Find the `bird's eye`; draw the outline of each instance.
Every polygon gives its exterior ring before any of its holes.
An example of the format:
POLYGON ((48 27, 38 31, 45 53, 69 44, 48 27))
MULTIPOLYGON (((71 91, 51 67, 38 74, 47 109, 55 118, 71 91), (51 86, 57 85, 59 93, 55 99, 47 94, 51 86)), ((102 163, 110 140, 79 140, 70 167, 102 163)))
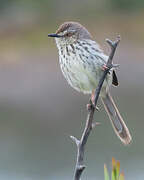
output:
POLYGON ((71 37, 74 33, 70 32, 68 32, 63 36, 67 37, 71 37))

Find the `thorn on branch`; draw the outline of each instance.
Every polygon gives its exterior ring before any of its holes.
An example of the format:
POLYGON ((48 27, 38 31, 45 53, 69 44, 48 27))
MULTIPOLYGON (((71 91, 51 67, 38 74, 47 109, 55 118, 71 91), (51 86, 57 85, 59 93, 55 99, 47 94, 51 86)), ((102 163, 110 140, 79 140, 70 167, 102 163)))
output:
POLYGON ((120 42, 121 38, 121 36, 119 34, 117 37, 117 41, 120 42))
POLYGON ((85 165, 80 165, 77 167, 79 171, 83 171, 86 167, 85 165))
POLYGON ((92 123, 92 128, 93 130, 96 126, 102 124, 98 122, 94 122, 96 123, 92 123))
POLYGON ((112 66, 113 68, 117 68, 121 65, 119 64, 113 64, 112 66))
POLYGON ((76 137, 72 136, 69 137, 75 142, 77 146, 81 143, 80 142, 76 137))

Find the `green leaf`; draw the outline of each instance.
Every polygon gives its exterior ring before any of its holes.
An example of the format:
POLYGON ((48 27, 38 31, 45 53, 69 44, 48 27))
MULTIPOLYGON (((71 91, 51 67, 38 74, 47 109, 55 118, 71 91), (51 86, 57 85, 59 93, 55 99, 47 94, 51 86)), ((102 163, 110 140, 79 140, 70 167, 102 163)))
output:
POLYGON ((125 178, 124 177, 124 173, 121 173, 118 180, 124 180, 125 178))
MULTIPOLYGON (((124 175, 122 172, 120 175, 120 162, 115 160, 115 158, 112 158, 112 169, 111 176, 111 180, 124 180, 124 175)), ((108 172, 106 165, 104 165, 104 174, 105 180, 110 180, 108 172)))
POLYGON ((112 175, 111 176, 112 180, 117 180, 116 177, 116 172, 114 168, 112 171, 112 175))
POLYGON ((108 172, 106 165, 105 163, 104 166, 104 176, 105 180, 110 180, 108 172))
POLYGON ((112 159, 112 175, 111 173, 112 180, 117 180, 117 177, 120 175, 118 174, 117 176, 117 163, 115 159, 113 157, 112 159))
POLYGON ((117 161, 116 166, 116 179, 120 178, 119 177, 120 171, 120 163, 121 162, 117 161))
POLYGON ((112 168, 116 167, 116 161, 114 157, 112 157, 112 168))

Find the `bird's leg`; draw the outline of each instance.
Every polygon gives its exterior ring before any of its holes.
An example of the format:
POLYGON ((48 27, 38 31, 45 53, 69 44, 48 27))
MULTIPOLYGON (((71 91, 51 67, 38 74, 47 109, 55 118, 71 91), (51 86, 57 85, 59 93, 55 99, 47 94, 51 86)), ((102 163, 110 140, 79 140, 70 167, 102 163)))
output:
POLYGON ((99 110, 99 108, 97 106, 95 107, 95 90, 93 90, 91 94, 91 96, 89 102, 91 103, 87 104, 87 109, 88 111, 91 110, 92 106, 93 107, 97 109, 95 110, 99 110))
POLYGON ((104 71, 108 69, 107 65, 105 63, 102 67, 103 72, 104 71))
POLYGON ((87 105, 87 110, 90 111, 91 110, 93 105, 90 97, 89 102, 87 105))
POLYGON ((95 106, 95 90, 93 90, 91 94, 91 101, 94 106, 95 106))

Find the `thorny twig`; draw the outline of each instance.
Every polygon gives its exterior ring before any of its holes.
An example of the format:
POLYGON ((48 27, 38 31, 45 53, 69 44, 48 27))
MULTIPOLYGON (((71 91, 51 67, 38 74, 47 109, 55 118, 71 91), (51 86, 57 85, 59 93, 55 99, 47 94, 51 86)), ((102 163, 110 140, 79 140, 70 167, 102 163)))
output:
POLYGON ((114 41, 114 42, 108 39, 106 39, 106 42, 110 45, 111 49, 111 52, 108 59, 106 66, 107 67, 104 71, 102 76, 99 81, 99 83, 95 91, 95 104, 93 105, 90 99, 90 109, 89 107, 87 118, 85 127, 80 140, 79 140, 75 137, 74 136, 70 136, 72 140, 76 143, 77 147, 77 158, 75 168, 74 176, 74 180, 80 180, 81 175, 83 171, 86 167, 84 164, 84 158, 85 146, 87 142, 89 135, 91 131, 98 123, 93 123, 93 118, 99 96, 103 83, 107 75, 112 67, 115 67, 119 65, 114 65, 112 62, 114 54, 118 44, 119 44, 120 40, 120 36, 118 36, 116 41, 114 41))

